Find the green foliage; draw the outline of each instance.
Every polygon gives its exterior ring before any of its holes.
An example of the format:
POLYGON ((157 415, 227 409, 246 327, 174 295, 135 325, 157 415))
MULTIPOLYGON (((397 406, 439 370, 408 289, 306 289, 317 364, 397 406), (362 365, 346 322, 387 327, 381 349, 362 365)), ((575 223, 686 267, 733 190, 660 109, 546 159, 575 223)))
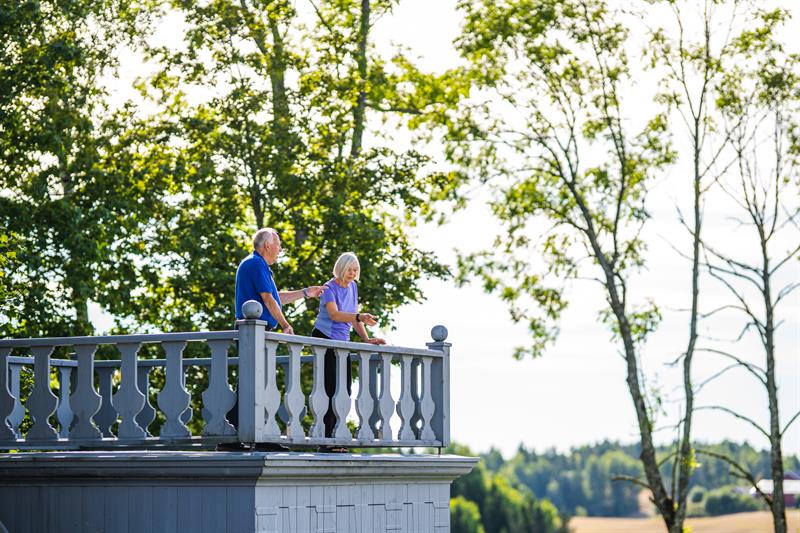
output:
MULTIPOLYGON (((535 532, 540 533, 566 533, 568 529, 566 523, 554 505, 547 500, 538 500, 529 490, 502 474, 487 471, 482 461, 467 475, 456 480, 451 487, 451 514, 453 531, 484 531, 491 533, 535 532)), ((469 449, 461 448, 461 453, 469 454, 469 449)))
MULTIPOLYGON (((577 447, 563 454, 551 450, 540 454, 520 447, 516 454, 507 460, 497 459, 495 450, 483 455, 483 465, 495 464, 497 468, 489 469, 485 475, 499 475, 530 490, 541 501, 548 500, 562 513, 572 516, 635 516, 639 514, 639 494, 642 488, 618 476, 641 478, 640 445, 622 445, 612 442, 603 442, 594 445, 577 447)), ((728 494, 728 489, 723 488, 738 485, 747 489, 746 484, 732 472, 725 461, 703 455, 702 460, 692 471, 688 513, 695 516, 705 516, 706 495, 721 489, 717 494, 728 494)), ((770 456, 768 451, 759 451, 746 444, 737 444, 727 441, 702 447, 735 459, 757 478, 770 478, 770 456)), ((457 481, 466 497, 477 502, 476 476, 471 475, 457 481)), ((800 456, 791 456, 784 461, 787 470, 800 470, 800 456)), ((658 458, 666 458, 675 448, 659 447, 658 458)), ((671 483, 670 467, 666 463, 661 467, 667 483, 671 483)))
MULTIPOLYGON (((388 325, 392 311, 405 302, 421 300, 420 278, 447 275, 445 268, 411 243, 407 228, 428 211, 434 184, 445 178, 421 172, 428 159, 413 150, 395 151, 366 129, 368 118, 389 117, 400 79, 389 74, 370 43, 370 20, 389 14, 394 3, 342 1, 324 3, 312 28, 301 25, 288 1, 216 2, 206 5, 177 1, 165 4, 107 1, 20 3, 0 10, 0 54, 0 225, 20 235, 12 248, 21 264, 14 279, 26 288, 19 317, 2 323, 2 335, 65 335, 91 333, 87 306, 94 301, 115 318, 120 330, 181 330, 230 328, 233 318, 233 282, 237 264, 250 250, 250 236, 257 227, 272 226, 282 234, 285 258, 275 268, 281 289, 327 282, 336 256, 354 250, 361 258, 363 277, 360 293, 362 304, 388 325), (161 69, 135 85, 147 102, 111 108, 101 78, 117 79, 121 46, 143 53, 161 69), (170 49, 148 41, 162 14, 185 19, 182 48, 170 49)), ((307 333, 316 311, 316 301, 286 310, 300 333, 307 333)))
POLYGON ((134 41, 148 22, 140 2, 92 1, 66 2, 13 2, 0 9, 0 153, 0 226, 18 236, 13 248, 20 263, 13 277, 25 290, 18 315, 0 323, 0 335, 62 335, 90 333, 87 302, 99 300, 113 289, 97 281, 118 266, 126 235, 139 231, 138 220, 147 207, 147 183, 132 181, 106 167, 106 161, 118 151, 117 137, 125 116, 113 114, 106 102, 108 94, 98 80, 117 71, 119 48, 134 41))
POLYGON ((20 283, 15 273, 19 267, 19 262, 16 253, 18 238, 14 233, 10 233, 3 230, 0 234, 0 319, 3 322, 9 322, 18 318, 21 305, 22 292, 23 288, 20 283))
POLYGON ((477 505, 461 496, 458 496, 450 500, 450 529, 452 533, 486 533, 481 521, 481 516, 477 505))
MULTIPOLYGON (((284 259, 274 268, 280 288, 295 288, 328 281, 336 257, 344 251, 356 251, 362 262, 361 304, 389 324, 390 313, 404 302, 420 300, 419 278, 446 275, 446 269, 412 244, 406 230, 426 207, 432 183, 420 171, 427 160, 415 151, 397 152, 374 142, 363 148, 367 111, 377 107, 387 82, 382 75, 383 67, 361 25, 362 18, 387 14, 392 3, 375 2, 362 14, 360 2, 344 1, 323 4, 313 28, 302 27, 288 2, 217 2, 208 6, 176 1, 172 5, 186 18, 185 51, 151 47, 148 52, 165 68, 139 88, 159 106, 157 129, 172 136, 170 173, 181 193, 158 215, 149 247, 150 273, 139 280, 141 289, 115 307, 115 314, 129 317, 133 323, 173 329, 192 327, 228 328, 232 319, 232 288, 236 265, 250 250, 249 235, 259 226, 275 227, 283 239, 284 259), (184 92, 194 85, 215 96, 191 102, 184 92)), ((290 320, 307 324, 296 332, 309 333, 317 303, 286 309, 290 320)))
POLYGON ((705 511, 707 515, 712 516, 735 513, 761 510, 765 508, 763 501, 741 490, 741 488, 730 486, 725 486, 708 492, 705 498, 705 511))

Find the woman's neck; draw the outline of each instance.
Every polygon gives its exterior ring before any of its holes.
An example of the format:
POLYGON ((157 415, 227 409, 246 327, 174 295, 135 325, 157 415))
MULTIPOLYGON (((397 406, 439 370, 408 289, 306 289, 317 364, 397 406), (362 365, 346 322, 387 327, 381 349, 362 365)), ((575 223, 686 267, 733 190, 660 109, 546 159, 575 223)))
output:
POLYGON ((335 278, 335 282, 340 286, 344 288, 348 287, 349 285, 349 283, 339 278, 335 278))

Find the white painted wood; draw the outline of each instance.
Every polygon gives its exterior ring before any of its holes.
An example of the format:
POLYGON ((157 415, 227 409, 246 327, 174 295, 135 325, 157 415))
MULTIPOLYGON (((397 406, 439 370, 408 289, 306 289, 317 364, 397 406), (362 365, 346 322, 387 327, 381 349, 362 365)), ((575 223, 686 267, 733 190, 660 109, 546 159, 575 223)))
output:
POLYGON ((421 376, 422 358, 418 357, 415 357, 412 363, 411 382, 411 395, 414 402, 414 412, 411 418, 411 423, 412 429, 416 438, 420 438, 420 430, 422 418, 420 398, 421 400, 421 376))
POLYGON ((145 432, 134 420, 144 405, 144 396, 138 387, 137 378, 137 354, 140 347, 140 343, 124 343, 117 346, 121 354, 121 384, 119 389, 112 399, 112 403, 120 418, 118 433, 118 439, 128 439, 141 438, 145 436, 145 432))
POLYGON ((59 437, 48 419, 55 412, 58 400, 50 388, 50 356, 54 348, 53 346, 40 346, 32 349, 34 360, 34 386, 26 406, 29 413, 34 422, 27 434, 27 438, 46 441, 55 440, 59 437))
POLYGON ((370 370, 369 368, 371 352, 358 352, 359 366, 359 393, 356 402, 356 409, 359 419, 359 426, 357 434, 357 438, 367 440, 375 438, 374 432, 370 424, 370 419, 373 413, 374 406, 374 402, 370 392, 371 385, 370 380, 370 370))
POLYGON ((236 322, 239 329, 239 344, 238 348, 239 370, 238 402, 239 414, 238 436, 241 442, 254 442, 258 439, 262 439, 265 417, 265 348, 265 339, 264 335, 266 322, 258 320, 243 320, 236 322))
POLYGON ((332 404, 334 413, 336 417, 336 424, 333 431, 335 438, 346 439, 351 437, 350 431, 346 423, 346 418, 350 412, 351 401, 347 389, 347 365, 349 365, 349 354, 347 350, 339 349, 334 350, 336 358, 336 388, 332 404))
POLYGON ((74 418, 74 414, 71 407, 70 402, 71 380, 72 368, 63 366, 58 368, 59 378, 59 397, 58 406, 56 412, 56 416, 59 424, 58 437, 64 439, 68 438, 70 433, 70 427, 74 418))
POLYGON ((148 429, 150 425, 156 418, 156 410, 152 405, 150 399, 150 384, 149 377, 153 367, 149 366, 145 366, 140 364, 137 370, 137 375, 139 390, 143 393, 145 402, 143 408, 136 417, 136 422, 145 432, 146 436, 152 436, 148 429))
POLYGON ((274 341, 265 341, 264 346, 264 351, 266 358, 266 365, 264 369, 264 374, 260 376, 256 375, 257 383, 265 383, 263 412, 265 417, 263 436, 269 438, 281 437, 281 431, 275 418, 281 402, 281 396, 277 384, 277 377, 276 358, 278 342, 274 341))
POLYGON ((369 420, 369 424, 375 437, 380 439, 380 430, 379 425, 381 418, 379 400, 379 386, 380 382, 379 375, 379 368, 381 364, 381 360, 379 354, 370 358, 369 369, 369 392, 373 402, 372 413, 369 420))
POLYGON ((303 440, 305 437, 305 433, 301 423, 301 418, 305 404, 305 397, 302 390, 300 377, 302 344, 291 343, 287 345, 290 353, 289 358, 288 370, 285 375, 286 376, 287 388, 284 398, 284 404, 288 418, 286 429, 286 436, 291 440, 303 440))
POLYGON ((111 428, 117 419, 118 415, 112 401, 113 385, 112 381, 113 375, 116 369, 113 367, 97 367, 97 371, 99 384, 99 393, 101 397, 101 406, 99 411, 95 414, 94 421, 104 437, 114 437, 111 428))
POLYGON ((431 385, 432 395, 436 408, 432 423, 432 426, 438 440, 442 442, 442 446, 447 446, 450 442, 450 423, 449 419, 450 413, 450 369, 449 358, 451 343, 437 341, 426 344, 430 350, 441 351, 441 356, 433 360, 431 372, 431 385))
POLYGON ((190 405, 190 395, 186 390, 184 384, 184 374, 182 360, 182 353, 186 345, 185 340, 177 342, 166 342, 162 344, 166 355, 166 375, 164 389, 157 395, 159 408, 165 415, 165 421, 161 429, 161 436, 165 438, 175 438, 188 437, 191 433, 180 418, 190 405))
POLYGON ((7 422, 7 418, 9 418, 15 406, 15 398, 12 394, 9 385, 10 372, 8 362, 8 358, 12 348, 0 348, 0 442, 14 440, 16 435, 7 422))
POLYGON ((101 398, 94 389, 94 355, 98 345, 82 345, 75 348, 78 365, 76 380, 76 387, 71 397, 71 401, 76 417, 76 422, 70 433, 70 438, 74 440, 92 440, 101 438, 101 432, 94 423, 93 418, 100 408, 101 398))
POLYGON ((384 441, 388 441, 392 440, 393 436, 390 419, 395 408, 395 404, 391 394, 391 366, 392 354, 382 354, 380 371, 381 373, 381 389, 379 401, 379 405, 381 417, 381 423, 380 438, 384 441))
POLYGON ((399 400, 397 404, 397 413, 401 420, 401 424, 398 434, 398 439, 405 440, 413 440, 415 437, 411 424, 415 408, 415 404, 412 397, 411 386, 412 356, 408 355, 401 356, 401 392, 399 400))
POLYGON ((21 438, 19 427, 25 415, 25 409, 21 402, 20 389, 20 382, 22 366, 17 364, 11 364, 11 380, 10 384, 11 390, 11 394, 14 399, 14 405, 12 410, 7 419, 10 428, 17 438, 21 438))
POLYGON ((436 407, 432 396, 431 377, 432 358, 422 357, 422 391, 420 400, 421 420, 421 432, 419 438, 426 440, 432 440, 436 438, 432 423, 436 407))
POLYGON ((227 352, 231 342, 226 339, 221 340, 213 340, 207 341, 211 351, 211 368, 209 378, 209 387, 202 395, 204 407, 204 419, 206 423, 202 435, 234 435, 236 431, 226 418, 228 412, 233 408, 236 398, 228 383, 228 361, 227 352))
POLYGON ((325 434, 325 430, 323 418, 327 410, 328 404, 328 398, 325 391, 324 382, 324 363, 326 348, 319 346, 313 346, 314 355, 313 370, 313 386, 310 398, 310 405, 314 421, 309 433, 309 437, 318 438, 324 438, 325 434))

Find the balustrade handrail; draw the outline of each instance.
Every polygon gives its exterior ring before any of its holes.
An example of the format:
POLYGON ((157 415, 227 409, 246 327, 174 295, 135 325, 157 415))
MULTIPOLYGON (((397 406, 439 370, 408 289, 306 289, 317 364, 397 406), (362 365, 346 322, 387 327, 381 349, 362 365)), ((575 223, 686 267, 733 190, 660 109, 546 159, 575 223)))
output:
POLYGON ((239 321, 235 330, 0 340, 0 449, 65 449, 85 447, 143 446, 212 446, 221 442, 278 443, 293 446, 339 445, 359 447, 381 446, 446 446, 449 442, 449 348, 444 327, 436 327, 427 349, 332 340, 266 331, 266 323, 255 318, 239 321), (187 388, 188 367, 198 368, 208 376, 208 388, 193 398, 187 388), (189 342, 206 342, 212 356, 184 357, 182 352, 189 342), (140 358, 138 352, 144 344, 161 344, 164 354, 161 358, 140 358), (21 392, 21 368, 33 369, 33 386, 26 400, 21 392), (97 347, 114 345, 121 358, 94 360, 97 347), (357 368, 357 396, 351 396, 347 379, 354 364, 357 368), (68 358, 50 358, 57 346, 75 348, 68 358), (335 370, 336 392, 328 390, 325 367, 335 370), (156 436, 148 431, 159 412, 163 421, 156 436), (310 377, 314 388, 309 392, 301 386, 301 372, 310 377), (190 420, 201 420, 202 433, 194 434, 189 428, 190 420), (164 368, 162 380, 149 381, 153 368, 164 368), (238 397, 239 406, 236 427, 229 420, 238 397), (356 414, 357 431, 353 434, 345 422, 356 414), (336 420, 333 429, 323 424, 323 414, 336 420), (30 348, 31 356, 10 355, 16 350, 30 348), (32 423, 26 431, 21 424, 27 413, 32 423), (399 382, 400 395, 394 399, 392 390, 399 382), (55 372, 58 387, 53 389, 51 372, 55 372), (238 354, 228 353, 235 341, 238 354), (277 355, 281 345, 289 355, 277 355), (228 372, 233 365, 239 368, 235 375, 228 372), (310 413, 313 426, 304 425, 310 413), (157 406, 149 400, 155 394, 157 406))
POLYGON ((168 342, 215 340, 236 340, 238 336, 238 330, 224 330, 222 331, 178 332, 171 333, 131 334, 95 336, 55 337, 8 339, 0 339, 0 348, 18 348, 51 346, 55 347, 66 346, 76 346, 109 345, 125 343, 138 343, 142 344, 168 342))

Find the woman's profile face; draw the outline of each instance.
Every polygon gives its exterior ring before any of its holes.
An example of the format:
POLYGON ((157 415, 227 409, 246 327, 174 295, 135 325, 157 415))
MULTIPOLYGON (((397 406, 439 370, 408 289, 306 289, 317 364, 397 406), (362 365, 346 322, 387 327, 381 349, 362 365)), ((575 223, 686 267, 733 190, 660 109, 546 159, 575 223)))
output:
POLYGON ((360 269, 360 265, 357 263, 353 263, 344 272, 342 281, 348 284, 356 279, 359 273, 360 269))

